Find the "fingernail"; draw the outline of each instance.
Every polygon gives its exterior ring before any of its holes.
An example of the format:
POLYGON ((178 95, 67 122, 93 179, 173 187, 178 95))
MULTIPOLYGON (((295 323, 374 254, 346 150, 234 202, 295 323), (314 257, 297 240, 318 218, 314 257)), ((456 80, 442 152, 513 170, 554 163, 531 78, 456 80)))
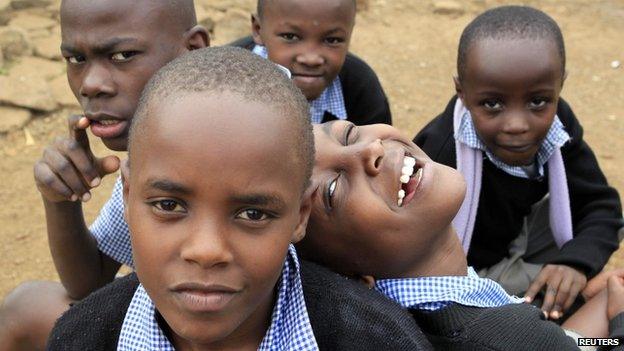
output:
POLYGON ((70 197, 70 201, 74 202, 78 200, 78 196, 75 194, 74 194, 70 197))
POLYGON ((90 200, 91 198, 91 196, 89 192, 88 192, 84 194, 83 193, 82 200, 84 202, 86 202, 90 200))
POLYGON ((548 313, 546 311, 542 311, 544 315, 545 318, 548 319, 548 313))
POLYGON ((525 302, 530 303, 532 302, 532 298, 528 296, 526 296, 524 297, 525 301, 525 302))
POLYGON ((92 188, 93 187, 97 187, 101 182, 101 178, 97 177, 93 179, 90 184, 92 188))
POLYGON ((556 319, 558 319, 560 317, 559 312, 555 311, 551 313, 551 318, 556 319))

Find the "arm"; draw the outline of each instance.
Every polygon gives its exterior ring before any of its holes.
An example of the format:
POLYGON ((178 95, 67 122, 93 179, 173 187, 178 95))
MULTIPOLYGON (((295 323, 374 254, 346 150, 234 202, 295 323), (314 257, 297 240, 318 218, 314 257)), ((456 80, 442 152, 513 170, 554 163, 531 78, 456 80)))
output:
POLYGON ((90 190, 99 185, 102 177, 117 170, 120 161, 114 156, 98 159, 91 152, 85 129, 88 127, 88 119, 73 115, 69 120, 70 137, 60 138, 45 149, 43 157, 34 165, 34 175, 37 186, 42 195, 45 208, 50 249, 54 262, 63 284, 72 298, 81 298, 111 279, 119 266, 100 253, 94 240, 85 224, 80 200, 87 201, 91 198, 90 190))
POLYGON ((382 123, 392 125, 392 119, 388 100, 379 80, 372 68, 355 55, 348 54, 339 76, 342 86, 345 105, 347 112, 348 120, 358 125, 382 123))

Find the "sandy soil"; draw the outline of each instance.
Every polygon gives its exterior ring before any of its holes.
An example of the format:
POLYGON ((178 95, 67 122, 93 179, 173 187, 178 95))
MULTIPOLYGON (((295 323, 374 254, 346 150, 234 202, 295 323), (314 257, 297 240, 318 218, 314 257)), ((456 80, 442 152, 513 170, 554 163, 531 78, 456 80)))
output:
MULTIPOLYGON (((369 8, 359 14, 351 50, 364 58, 377 72, 390 98, 396 126, 412 136, 431 118, 441 112, 453 92, 452 79, 458 38, 462 29, 476 14, 489 7, 508 2, 480 0, 462 2, 466 11, 460 15, 435 15, 430 1, 394 0, 371 0, 369 8)), ((624 61, 624 1, 552 0, 548 1, 524 1, 524 3, 541 8, 553 16, 561 26, 566 41, 569 75, 562 95, 572 106, 585 128, 585 138, 592 146, 608 179, 620 192, 624 191, 624 177, 619 170, 624 160, 624 100, 624 68, 613 69, 610 62, 617 60, 624 61)), ((22 281, 36 279, 58 279, 48 250, 43 209, 40 198, 33 181, 32 166, 40 156, 44 147, 56 136, 66 133, 65 117, 69 111, 63 111, 55 114, 33 119, 25 129, 0 136, 0 198, 5 205, 0 214, 0 298, 22 281), (34 144, 27 145, 26 133, 34 139, 34 144)), ((85 207, 85 217, 90 222, 109 195, 115 178, 110 175, 85 207)), ((610 262, 610 266, 624 266, 624 251, 619 249, 610 262)), ((96 155, 104 155, 110 152, 94 140, 96 155)), ((217 38, 216 43, 224 43, 228 38, 217 38)))

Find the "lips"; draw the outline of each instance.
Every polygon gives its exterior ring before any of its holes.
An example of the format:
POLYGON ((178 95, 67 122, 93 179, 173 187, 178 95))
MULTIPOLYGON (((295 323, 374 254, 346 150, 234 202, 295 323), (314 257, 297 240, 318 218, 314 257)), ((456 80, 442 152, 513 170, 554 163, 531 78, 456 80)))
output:
POLYGON ((125 134, 129 126, 129 121, 123 119, 106 113, 86 113, 85 115, 90 122, 91 131, 95 136, 106 139, 115 138, 125 134))
POLYGON ((408 204, 413 199, 415 194, 421 183, 424 171, 424 164, 410 153, 405 151, 403 159, 399 161, 400 171, 399 184, 399 188, 397 196, 397 203, 398 207, 402 207, 408 204))
POLYGON ((196 283, 184 283, 176 286, 171 290, 176 301, 182 308, 193 313, 212 313, 219 312, 225 309, 230 302, 240 293, 240 289, 229 287, 224 285, 196 283))

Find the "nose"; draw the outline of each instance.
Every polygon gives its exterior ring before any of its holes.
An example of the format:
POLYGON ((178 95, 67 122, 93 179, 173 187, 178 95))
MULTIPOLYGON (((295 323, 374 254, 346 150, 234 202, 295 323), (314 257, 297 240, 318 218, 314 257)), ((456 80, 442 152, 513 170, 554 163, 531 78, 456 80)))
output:
POLYGON ((299 53, 296 57, 296 62, 301 65, 313 67, 322 65, 324 63, 324 59, 317 49, 311 47, 307 47, 305 51, 299 53))
POLYGON ((503 128, 503 132, 509 134, 521 134, 525 133, 529 130, 529 126, 528 117, 525 113, 518 111, 516 112, 512 112, 508 113, 504 120, 503 128))
POLYGON ((371 176, 375 176, 379 174, 381 169, 382 161, 385 154, 385 150, 381 139, 376 139, 373 141, 365 143, 359 153, 364 169, 367 174, 371 176))
POLYGON ((233 255, 229 244, 227 240, 228 234, 224 226, 219 224, 213 220, 206 220, 205 218, 200 222, 188 229, 187 236, 181 249, 181 256, 185 261, 199 266, 204 269, 214 267, 225 266, 232 261, 233 255))
POLYGON ((110 71, 101 64, 93 63, 87 68, 83 77, 80 89, 80 96, 88 98, 94 98, 104 96, 111 96, 115 94, 115 89, 113 80, 110 71))

